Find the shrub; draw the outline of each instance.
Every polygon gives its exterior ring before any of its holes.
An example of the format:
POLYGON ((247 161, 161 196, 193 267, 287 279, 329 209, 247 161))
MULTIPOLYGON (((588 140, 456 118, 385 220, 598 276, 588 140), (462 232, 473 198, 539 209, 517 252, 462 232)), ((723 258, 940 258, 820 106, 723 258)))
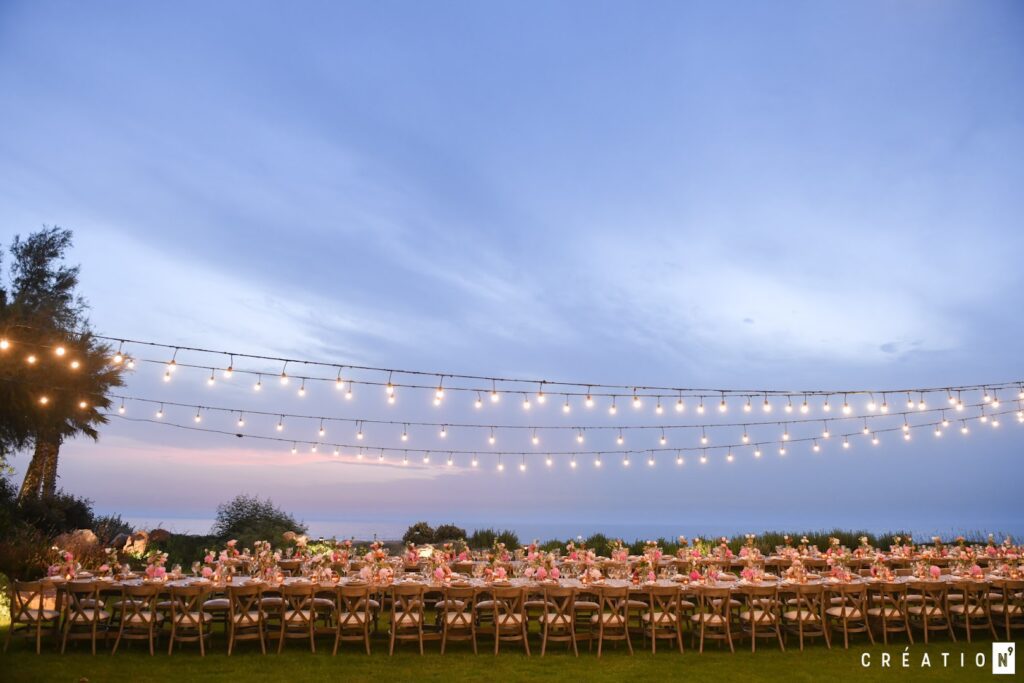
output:
POLYGON ((115 514, 97 517, 93 520, 92 529, 102 546, 107 547, 119 534, 130 535, 133 530, 132 526, 123 520, 120 515, 115 514))
POLYGON ((25 521, 49 536, 54 536, 79 529, 91 529, 93 524, 92 504, 91 500, 74 496, 63 491, 60 491, 52 497, 30 498, 20 504, 20 517, 25 521))
POLYGON ((608 556, 610 552, 609 548, 610 544, 609 540, 604 534, 596 533, 585 540, 586 547, 591 550, 592 550, 598 555, 608 556))
POLYGON ((252 546, 255 540, 268 540, 275 545, 280 544, 282 535, 287 531, 293 531, 301 534, 307 532, 307 527, 292 516, 274 505, 270 499, 262 500, 256 497, 242 494, 230 501, 219 505, 217 509, 215 522, 210 534, 223 543, 230 539, 236 539, 240 547, 252 546))
POLYGON ((510 530, 503 530, 497 533, 496 542, 505 544, 506 548, 510 550, 518 548, 520 545, 519 537, 516 533, 510 530))
POLYGON ((447 542, 466 538, 466 530, 452 524, 443 524, 434 529, 434 538, 436 542, 447 542))
POLYGON ((435 539, 435 530, 426 522, 421 521, 410 526, 402 537, 403 542, 408 543, 413 543, 418 545, 422 544, 433 543, 435 539))
POLYGON ((467 540, 468 545, 473 549, 479 550, 484 549, 488 549, 492 547, 497 537, 497 532, 492 529, 477 529, 471 534, 467 540))

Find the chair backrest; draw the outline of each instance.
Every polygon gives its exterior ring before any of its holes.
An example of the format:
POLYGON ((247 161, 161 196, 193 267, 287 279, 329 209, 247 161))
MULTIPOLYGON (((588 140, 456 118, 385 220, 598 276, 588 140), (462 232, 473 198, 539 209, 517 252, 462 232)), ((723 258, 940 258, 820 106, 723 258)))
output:
POLYGON ((14 581, 11 587, 11 623, 35 622, 36 616, 40 616, 46 602, 44 593, 48 588, 52 589, 52 585, 40 581, 30 582, 14 581), (32 612, 36 611, 35 617, 32 612))
POLYGON ((599 614, 610 615, 622 618, 620 624, 624 629, 628 619, 629 609, 629 590, 628 586, 615 587, 611 586, 602 586, 598 592, 599 603, 600 607, 599 614))
POLYGON ((423 610, 423 598, 424 588, 422 584, 394 584, 391 589, 392 599, 392 604, 391 611, 392 615, 399 613, 422 614, 423 610))
POLYGON ((121 619, 123 623, 128 623, 136 617, 149 620, 156 609, 156 603, 162 587, 154 584, 142 584, 140 585, 123 585, 121 593, 122 599, 120 603, 121 611, 121 619))
POLYGON ((989 587, 987 583, 965 580, 953 582, 953 587, 958 591, 963 592, 963 604, 967 607, 979 609, 983 612, 987 612, 989 605, 989 587))
POLYGON ((179 626, 197 627, 202 625, 202 603, 211 591, 209 587, 192 585, 188 586, 170 586, 171 617, 179 626))
POLYGON ((472 626, 474 600, 477 594, 477 590, 473 586, 465 585, 463 586, 447 586, 444 591, 443 614, 447 628, 468 628, 472 626))
POLYGON ((99 621, 102 615, 95 607, 99 598, 99 583, 95 581, 68 581, 63 587, 68 597, 68 618, 78 621, 99 621))
POLYGON ((656 586, 645 587, 644 591, 648 598, 650 609, 654 612, 659 612, 678 615, 680 604, 680 591, 678 586, 656 586))
POLYGON ((494 623, 499 629, 503 627, 519 629, 525 617, 525 607, 526 591, 521 587, 495 587, 492 592, 494 617, 494 623))
POLYGON ((819 615, 823 614, 824 604, 825 586, 822 584, 797 584, 792 589, 795 595, 797 608, 799 610, 805 610, 813 614, 819 615))
POLYGON ((227 589, 229 604, 229 614, 232 619, 237 618, 242 621, 251 621, 251 613, 261 614, 261 600, 263 596, 263 585, 254 583, 246 585, 230 585, 227 589))
POLYGON ((942 581, 912 581, 908 583, 908 592, 913 591, 916 595, 920 595, 927 606, 944 608, 949 588, 949 584, 942 581))
POLYGON ((721 616, 727 623, 729 620, 729 612, 731 611, 732 593, 732 588, 719 588, 712 586, 703 586, 697 585, 694 590, 700 603, 700 607, 704 612, 710 616, 721 616))
POLYGON ((574 622, 575 601, 577 593, 576 589, 571 587, 545 586, 543 592, 544 611, 545 619, 560 624, 568 624, 574 622))
POLYGON ((280 586, 278 590, 283 601, 284 611, 301 611, 311 609, 316 585, 312 583, 302 582, 285 583, 280 586))
POLYGON ((364 612, 369 611, 370 587, 368 584, 360 584, 356 585, 339 585, 336 590, 337 603, 340 612, 353 613, 364 612))

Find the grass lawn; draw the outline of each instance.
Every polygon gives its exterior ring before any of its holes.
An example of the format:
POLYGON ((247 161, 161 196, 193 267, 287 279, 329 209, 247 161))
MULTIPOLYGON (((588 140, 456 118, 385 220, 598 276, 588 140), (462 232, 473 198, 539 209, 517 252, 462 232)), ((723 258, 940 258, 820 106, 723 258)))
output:
MULTIPOLYGON (((227 658, 225 637, 216 633, 211 652, 203 659, 191 643, 168 658, 165 650, 150 658, 142 643, 135 642, 112 657, 107 649, 92 657, 86 643, 69 644, 67 655, 60 655, 52 643, 44 646, 44 654, 37 656, 29 640, 15 640, 6 654, 0 654, 0 681, 126 681, 291 680, 338 679, 349 681, 391 680, 445 681, 460 680, 570 680, 577 681, 679 679, 694 681, 817 681, 825 679, 860 681, 964 681, 991 677, 991 645, 989 640, 970 645, 943 640, 926 647, 918 643, 909 647, 909 669, 900 662, 906 645, 903 640, 889 646, 858 644, 849 650, 812 645, 801 653, 791 638, 792 648, 783 653, 767 644, 753 654, 741 644, 734 655, 713 645, 701 655, 688 647, 683 656, 660 645, 657 656, 636 646, 636 653, 630 657, 623 646, 606 650, 600 661, 584 647, 578 659, 558 648, 541 659, 539 639, 531 643, 532 657, 527 657, 513 644, 503 644, 503 652, 495 658, 485 636, 480 642, 480 655, 474 655, 466 643, 449 644, 447 654, 440 656, 438 642, 427 642, 425 656, 415 655, 415 645, 403 645, 394 657, 388 657, 386 638, 378 634, 371 657, 361 653, 359 644, 343 643, 337 658, 330 655, 333 640, 320 639, 315 656, 300 642, 287 643, 283 654, 260 655, 257 644, 243 642, 233 656, 227 658), (976 652, 985 653, 985 667, 978 668, 972 663, 976 652), (871 668, 861 667, 861 654, 871 653, 871 668), (882 652, 891 654, 891 667, 881 667, 882 652), (920 667, 924 652, 931 656, 931 668, 920 667), (950 652, 948 666, 943 669, 941 653, 950 652), (968 666, 960 668, 960 653, 964 653, 968 666)), ((0 638, 6 638, 7 625, 1 625, 0 638)))

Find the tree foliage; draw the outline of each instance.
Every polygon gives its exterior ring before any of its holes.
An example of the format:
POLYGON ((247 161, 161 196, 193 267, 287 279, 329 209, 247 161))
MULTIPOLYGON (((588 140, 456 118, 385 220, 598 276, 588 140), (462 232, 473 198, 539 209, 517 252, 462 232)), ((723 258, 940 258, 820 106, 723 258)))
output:
POLYGON ((109 389, 122 385, 123 366, 111 363, 112 350, 90 332, 86 302, 77 292, 79 267, 64 264, 65 254, 72 244, 72 232, 54 227, 31 234, 25 239, 16 236, 9 249, 13 258, 6 274, 0 263, 0 336, 9 343, 0 353, 0 429, 0 461, 13 452, 31 448, 36 449, 22 488, 22 498, 55 495, 58 451, 64 440, 81 435, 98 439, 98 427, 108 421, 104 413, 110 406, 109 389))
POLYGON ((409 527, 403 536, 402 540, 406 543, 414 543, 418 545, 422 544, 433 543, 435 539, 435 530, 426 522, 421 521, 414 524, 409 527))
POLYGON ((240 546, 251 546, 255 540, 268 540, 276 545, 280 545, 282 535, 286 532, 306 533, 307 527, 291 515, 277 507, 269 498, 264 500, 254 496, 240 494, 230 501, 220 504, 217 509, 215 522, 210 533, 223 541, 234 539, 238 540, 240 546))
POLYGON ((465 529, 459 527, 453 524, 441 524, 434 531, 434 540, 439 543, 448 542, 466 538, 467 534, 465 529))

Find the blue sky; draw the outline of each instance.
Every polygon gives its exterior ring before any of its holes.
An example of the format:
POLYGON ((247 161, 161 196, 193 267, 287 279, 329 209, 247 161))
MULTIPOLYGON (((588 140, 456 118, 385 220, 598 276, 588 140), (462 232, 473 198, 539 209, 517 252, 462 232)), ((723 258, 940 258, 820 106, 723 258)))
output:
MULTIPOLYGON (((308 3, 288 7, 270 4, 7 3, 0 12, 0 238, 55 223, 72 229, 96 328, 111 335, 373 365, 612 382, 779 388, 932 386, 1022 379, 1020 306, 1024 153, 1024 10, 1014 2, 706 3, 308 3)), ((93 498, 101 509, 159 518, 209 516, 218 502, 242 491, 269 496, 308 519, 560 523, 583 531, 612 523, 749 530, 824 526, 1021 528, 1019 426, 960 437, 780 458, 629 470, 507 474, 340 464, 260 444, 114 422, 98 444, 71 443, 62 465, 63 486, 93 498)), ((244 386, 218 386, 209 397, 198 376, 165 386, 151 367, 131 378, 132 396, 365 418, 397 414, 376 400, 341 406, 333 394, 255 396, 244 386)), ((443 419, 422 399, 399 419, 476 420, 469 405, 447 407, 443 419)), ((505 404, 486 417, 498 423, 526 419, 505 404)), ((566 424, 554 409, 531 420, 566 424)))

